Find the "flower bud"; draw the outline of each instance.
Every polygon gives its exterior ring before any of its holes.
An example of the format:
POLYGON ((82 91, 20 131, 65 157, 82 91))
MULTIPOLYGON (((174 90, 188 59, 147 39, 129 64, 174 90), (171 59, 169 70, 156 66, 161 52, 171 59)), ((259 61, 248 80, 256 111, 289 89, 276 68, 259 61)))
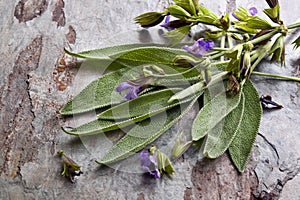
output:
POLYGON ((167 10, 169 14, 180 19, 183 19, 187 17, 187 18, 191 17, 190 13, 186 11, 186 10, 181 7, 177 5, 172 5, 168 7, 167 10))
POLYGON ((177 5, 181 7, 187 11, 192 15, 196 15, 197 13, 198 2, 195 1, 197 0, 174 0, 174 1, 176 4, 177 5))
POLYGON ((164 14, 160 12, 148 12, 146 13, 145 13, 136 17, 134 20, 143 27, 145 28, 154 26, 162 22, 164 18, 164 14))
POLYGON ((245 51, 243 58, 242 69, 242 74, 243 72, 246 77, 248 74, 248 72, 251 66, 251 62, 250 51, 245 51))
POLYGON ((181 132, 178 137, 174 146, 172 150, 172 157, 171 155, 172 160, 179 158, 184 152, 186 152, 191 145, 192 143, 192 141, 189 141, 184 143, 182 140, 182 136, 183 132, 181 132))
POLYGON ((177 55, 174 60, 174 64, 177 66, 183 67, 185 68, 189 68, 195 66, 196 62, 194 59, 189 56, 181 55, 177 55))
POLYGON ((155 65, 151 65, 151 68, 155 71, 162 75, 165 74, 165 73, 163 69, 155 65))
POLYGON ((205 69, 203 72, 203 77, 206 85, 210 82, 212 78, 211 77, 211 73, 209 69, 205 69))
POLYGON ((277 5, 279 5, 278 0, 266 0, 266 1, 270 7, 271 8, 273 8, 277 5))
POLYGON ((164 173, 162 172, 172 175, 175 173, 175 170, 170 160, 167 155, 157 149, 157 153, 158 167, 161 173, 164 173))
POLYGON ((285 61, 285 49, 284 40, 284 36, 279 36, 276 40, 272 47, 271 48, 270 53, 269 51, 269 55, 273 54, 272 59, 271 57, 271 61, 281 62, 281 65, 283 65, 285 61))

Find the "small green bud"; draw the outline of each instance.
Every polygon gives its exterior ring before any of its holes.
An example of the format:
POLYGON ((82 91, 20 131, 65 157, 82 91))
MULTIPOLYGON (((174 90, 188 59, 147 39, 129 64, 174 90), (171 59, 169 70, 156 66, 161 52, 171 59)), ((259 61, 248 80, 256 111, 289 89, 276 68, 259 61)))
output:
POLYGON ((60 150, 56 153, 62 157, 63 163, 63 172, 61 174, 66 177, 69 178, 72 183, 76 182, 75 181, 75 176, 79 176, 84 173, 80 170, 81 166, 79 165, 70 158, 67 156, 65 154, 63 150, 60 150))
POLYGON ((226 30, 230 27, 230 21, 228 13, 225 14, 225 15, 220 18, 220 23, 223 27, 225 31, 226 30))
POLYGON ((241 6, 234 12, 233 16, 234 15, 239 21, 245 21, 251 16, 246 8, 245 8, 241 6))
POLYGON ((181 132, 178 137, 174 146, 172 150, 172 154, 171 159, 173 160, 178 158, 185 152, 186 152, 191 145, 192 143, 192 141, 189 141, 184 143, 182 140, 182 138, 183 132, 181 132))
POLYGON ((153 72, 147 69, 148 68, 143 68, 143 73, 145 77, 153 76, 153 72))
POLYGON ((176 4, 177 5, 181 7, 187 11, 192 15, 196 15, 197 14, 197 10, 196 7, 198 6, 198 2, 195 1, 197 0, 174 0, 174 1, 176 4))
POLYGON ((280 13, 279 4, 276 5, 276 6, 272 8, 264 9, 264 13, 274 22, 276 23, 280 23, 280 13))
POLYGON ((166 74, 165 73, 163 69, 155 65, 151 65, 151 68, 155 71, 162 75, 166 74))
POLYGON ((174 60, 174 65, 186 68, 189 68, 195 66, 197 62, 192 58, 190 56, 182 55, 177 55, 174 60))
POLYGON ((274 44, 273 45, 270 50, 269 55, 273 54, 272 59, 271 57, 271 61, 280 62, 281 62, 281 65, 283 65, 285 61, 285 49, 284 40, 284 36, 279 36, 276 40, 274 44))
POLYGON ((158 12, 148 12, 134 18, 135 22, 139 24, 143 27, 145 28, 147 27, 151 27, 156 25, 162 22, 165 16, 164 13, 158 12))
POLYGON ((167 10, 169 14, 175 17, 182 19, 186 18, 190 18, 191 17, 190 13, 186 11, 186 10, 181 7, 177 5, 172 5, 168 7, 167 10))
POLYGON ((210 82, 212 78, 211 73, 209 69, 204 69, 206 70, 202 71, 204 80, 206 85, 210 82))
POLYGON ((248 72, 249 72, 251 66, 251 62, 250 51, 245 51, 243 58, 242 68, 242 72, 243 72, 245 76, 248 76, 248 72))
POLYGON ((278 5, 279 7, 279 3, 278 0, 266 0, 266 1, 270 7, 271 8, 273 8, 278 5))
POLYGON ((235 59, 236 60, 240 59, 243 49, 243 45, 241 44, 236 45, 233 49, 232 49, 227 52, 226 52, 225 56, 226 54, 226 57, 235 59))
POLYGON ((167 155, 157 149, 157 155, 158 167, 161 173, 164 173, 162 172, 173 175, 176 172, 170 160, 167 155))

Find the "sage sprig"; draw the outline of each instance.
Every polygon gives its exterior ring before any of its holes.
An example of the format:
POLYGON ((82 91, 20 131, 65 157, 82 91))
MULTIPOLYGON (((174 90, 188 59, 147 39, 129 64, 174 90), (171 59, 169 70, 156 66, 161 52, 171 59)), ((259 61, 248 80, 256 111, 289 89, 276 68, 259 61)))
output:
MULTIPOLYGON (((102 133, 109 133, 114 130, 120 130, 124 127, 130 127, 124 136, 96 163, 108 165, 126 158, 145 148, 152 143, 188 112, 198 100, 203 100, 203 104, 193 122, 190 136, 192 140, 185 143, 181 142, 182 132, 178 138, 172 151, 172 159, 176 159, 186 151, 194 143, 203 143, 203 155, 209 158, 217 158, 228 150, 234 164, 240 173, 244 170, 259 128, 262 111, 260 99, 264 104, 272 100, 260 97, 250 79, 252 75, 266 76, 299 82, 300 78, 259 72, 254 70, 264 58, 270 57, 270 61, 285 64, 285 38, 291 30, 300 27, 299 21, 287 26, 281 18, 279 1, 265 0, 270 7, 263 10, 265 17, 257 15, 258 11, 255 7, 248 9, 239 6, 233 13, 229 13, 219 16, 203 5, 194 0, 176 0, 162 12, 148 12, 136 17, 135 21, 143 27, 150 27, 159 25, 166 30, 164 36, 170 39, 167 47, 161 44, 131 44, 108 47, 76 53, 65 50, 67 54, 84 59, 92 59, 98 61, 100 67, 110 67, 117 70, 106 74, 94 81, 67 103, 61 111, 61 115, 72 115, 97 110, 97 119, 77 127, 71 128, 62 128, 66 133, 77 136, 90 135, 102 133), (179 43, 190 35, 192 27, 201 24, 206 25, 204 29, 205 35, 195 34, 191 43, 179 43)), ((141 152, 142 168, 157 178, 161 178, 161 173, 171 173, 175 172, 170 159, 155 146, 141 152)), ((293 42, 295 49, 300 46, 299 35, 293 42)))

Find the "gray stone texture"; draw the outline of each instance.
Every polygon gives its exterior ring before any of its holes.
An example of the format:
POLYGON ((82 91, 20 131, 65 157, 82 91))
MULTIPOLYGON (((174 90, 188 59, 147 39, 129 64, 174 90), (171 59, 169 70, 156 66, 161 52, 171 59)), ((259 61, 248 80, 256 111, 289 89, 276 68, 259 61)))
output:
MULTIPOLYGON (((111 136, 99 135, 90 137, 78 138, 64 134, 59 127, 82 124, 85 120, 95 117, 95 113, 89 113, 84 117, 64 118, 58 113, 62 106, 89 83, 104 72, 94 63, 84 62, 78 67, 78 60, 65 55, 63 50, 64 46, 76 52, 117 44, 139 42, 165 42, 161 36, 162 30, 154 29, 143 30, 132 21, 134 17, 146 11, 162 10, 170 2, 166 0, 132 0, 120 1, 94 0, 84 1, 42 0, 22 0, 18 1, 0 1, 0 60, 0 199, 135 199, 139 200, 148 199, 205 199, 270 199, 300 199, 299 173, 300 169, 299 133, 300 115, 300 83, 277 80, 252 76, 260 95, 268 94, 285 107, 279 110, 264 110, 258 137, 245 172, 239 175, 226 154, 215 160, 203 159, 196 150, 191 150, 174 164, 177 173, 172 177, 164 176, 160 181, 141 174, 136 154, 128 160, 108 167, 101 167, 94 162, 104 154, 103 149, 109 148, 119 137, 118 133, 111 136), (74 184, 60 175, 62 169, 61 160, 56 153, 59 149, 64 149, 68 155, 81 165, 84 173, 74 184)), ((258 67, 260 71, 300 77, 300 63, 299 50, 294 51, 290 44, 297 34, 292 34, 287 38, 286 67, 264 62, 258 67)), ((165 151, 174 144, 177 134, 183 130, 187 135, 198 108, 195 107, 155 143, 166 147, 165 151)), ((214 1, 200 1, 220 15, 226 11, 231 11, 237 6, 241 5, 247 7, 256 6, 260 11, 259 15, 263 15, 261 9, 266 7, 267 3, 261 0, 249 1, 232 0, 214 1)), ((282 19, 288 23, 294 22, 299 17, 300 3, 294 0, 288 2, 280 1, 282 9, 282 19)))

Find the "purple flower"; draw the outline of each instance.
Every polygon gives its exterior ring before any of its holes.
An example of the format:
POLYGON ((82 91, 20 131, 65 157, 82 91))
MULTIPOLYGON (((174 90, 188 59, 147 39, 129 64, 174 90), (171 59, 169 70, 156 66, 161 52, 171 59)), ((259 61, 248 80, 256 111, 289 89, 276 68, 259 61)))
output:
POLYGON ((205 55, 206 51, 211 50, 214 46, 214 42, 210 40, 205 41, 203 38, 201 38, 196 41, 195 42, 192 46, 186 46, 188 45, 183 46, 183 49, 197 57, 203 57, 201 56, 205 55))
POLYGON ((141 166, 144 171, 149 172, 149 173, 157 178, 160 178, 161 176, 161 175, 158 169, 157 158, 157 154, 155 151, 153 154, 149 152, 149 150, 144 149, 140 154, 141 166))
POLYGON ((164 24, 160 25, 161 27, 165 28, 169 31, 174 30, 174 27, 171 27, 169 23, 170 21, 170 15, 168 15, 165 17, 165 21, 164 24))
POLYGON ((134 99, 138 97, 138 93, 142 90, 142 87, 128 82, 123 82, 121 83, 117 86, 116 91, 120 93, 125 90, 127 90, 127 92, 125 96, 123 96, 126 100, 130 100, 134 99))
POLYGON ((249 13, 253 16, 255 16, 258 12, 256 7, 250 7, 252 8, 248 9, 249 13))

